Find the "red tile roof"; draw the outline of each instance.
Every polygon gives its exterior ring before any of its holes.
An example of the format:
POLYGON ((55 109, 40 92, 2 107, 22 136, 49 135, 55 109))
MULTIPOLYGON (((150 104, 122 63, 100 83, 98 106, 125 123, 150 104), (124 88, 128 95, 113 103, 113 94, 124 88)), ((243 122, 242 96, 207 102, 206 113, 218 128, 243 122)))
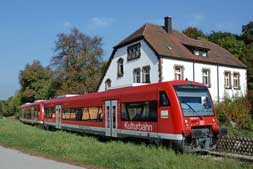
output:
POLYGON ((168 33, 164 30, 162 26, 151 24, 145 24, 114 47, 116 49, 120 47, 124 46, 138 40, 144 39, 156 53, 158 55, 161 57, 167 57, 192 61, 199 62, 209 63, 214 64, 218 64, 242 68, 246 68, 246 66, 235 56, 225 49, 211 42, 198 40, 193 39, 189 37, 178 31, 174 30, 170 33, 168 33), (208 50, 208 57, 198 56, 194 55, 186 46, 190 46, 199 48, 203 48, 208 50))

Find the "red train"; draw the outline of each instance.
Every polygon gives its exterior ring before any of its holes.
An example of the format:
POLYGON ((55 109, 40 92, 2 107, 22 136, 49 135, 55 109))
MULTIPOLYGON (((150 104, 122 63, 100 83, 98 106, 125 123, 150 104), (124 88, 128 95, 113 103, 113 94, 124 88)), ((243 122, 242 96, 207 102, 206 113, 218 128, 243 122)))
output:
POLYGON ((131 137, 141 138, 158 141, 166 143, 172 143, 182 150, 191 151, 199 151, 208 150, 215 147, 219 130, 218 123, 210 94, 207 87, 200 83, 185 81, 170 81, 134 87, 129 87, 118 89, 114 89, 103 92, 82 95, 69 97, 65 97, 48 100, 22 105, 21 108, 24 112, 20 120, 27 123, 37 124, 41 124, 46 127, 51 127, 60 129, 88 133, 109 137, 116 137, 120 138, 131 137))

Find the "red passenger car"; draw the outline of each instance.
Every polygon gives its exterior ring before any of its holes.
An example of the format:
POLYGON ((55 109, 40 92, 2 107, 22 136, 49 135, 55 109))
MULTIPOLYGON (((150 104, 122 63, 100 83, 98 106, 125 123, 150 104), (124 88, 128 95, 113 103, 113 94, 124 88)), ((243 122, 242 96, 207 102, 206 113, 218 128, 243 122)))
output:
POLYGON ((27 103, 21 106, 20 108, 22 111, 21 115, 20 120, 21 121, 25 123, 32 124, 43 124, 44 118, 44 111, 43 100, 39 100, 32 103, 27 103))
POLYGON ((159 141, 167 143, 174 143, 179 148, 183 150, 191 150, 196 151, 207 150, 216 144, 217 137, 219 130, 216 116, 211 98, 207 87, 200 83, 185 81, 170 81, 133 87, 129 87, 118 89, 114 89, 103 92, 82 95, 48 100, 43 102, 45 112, 44 121, 44 125, 54 127, 59 129, 75 131, 100 135, 110 137, 120 137, 118 138, 131 137, 142 138, 159 141))

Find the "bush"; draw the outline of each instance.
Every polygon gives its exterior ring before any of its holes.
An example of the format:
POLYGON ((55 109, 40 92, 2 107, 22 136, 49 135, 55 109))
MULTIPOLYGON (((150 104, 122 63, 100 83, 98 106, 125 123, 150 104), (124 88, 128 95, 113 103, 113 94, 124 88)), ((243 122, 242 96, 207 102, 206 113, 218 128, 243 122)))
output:
POLYGON ((251 103, 248 97, 244 97, 230 98, 226 97, 223 102, 217 103, 215 104, 217 116, 220 122, 228 123, 233 124, 234 127, 238 127, 242 129, 251 129, 252 127, 252 118, 250 113, 251 109, 251 103))

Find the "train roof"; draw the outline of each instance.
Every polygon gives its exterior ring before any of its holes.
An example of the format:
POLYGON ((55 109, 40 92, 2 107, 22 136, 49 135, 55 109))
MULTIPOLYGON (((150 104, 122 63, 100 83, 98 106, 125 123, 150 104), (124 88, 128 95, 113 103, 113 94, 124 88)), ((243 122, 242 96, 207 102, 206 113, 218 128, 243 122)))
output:
POLYGON ((40 104, 41 103, 45 101, 46 100, 37 100, 32 103, 26 103, 21 105, 20 108, 23 108, 35 106, 39 106, 40 104))
POLYGON ((111 100, 116 99, 121 95, 124 94, 131 94, 145 93, 152 92, 160 87, 166 86, 181 85, 193 84, 192 85, 206 86, 201 83, 183 80, 176 80, 172 81, 162 82, 145 85, 135 86, 131 86, 122 88, 112 89, 106 91, 93 93, 77 95, 78 96, 67 97, 57 98, 44 101, 45 104, 55 104, 66 101, 86 100, 98 98, 104 99, 106 100, 109 95, 111 100))

